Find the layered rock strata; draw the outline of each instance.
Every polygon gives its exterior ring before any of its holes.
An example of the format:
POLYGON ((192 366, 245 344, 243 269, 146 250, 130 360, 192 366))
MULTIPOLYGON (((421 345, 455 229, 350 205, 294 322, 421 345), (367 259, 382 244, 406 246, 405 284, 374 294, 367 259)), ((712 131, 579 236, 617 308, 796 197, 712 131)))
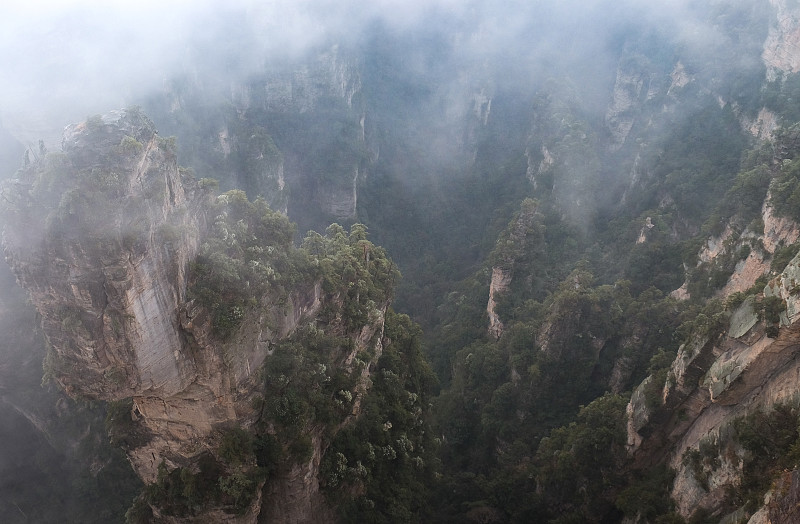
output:
MULTIPOLYGON (((770 411, 778 404, 795 405, 800 398, 800 364, 798 358, 800 347, 800 298, 797 293, 797 283, 800 278, 800 256, 796 256, 781 273, 756 295, 750 295, 726 316, 721 312, 696 329, 694 336, 680 348, 677 357, 668 371, 665 383, 655 383, 651 376, 635 390, 628 408, 628 446, 637 464, 642 467, 666 460, 677 473, 672 495, 680 513, 687 517, 700 507, 714 513, 724 505, 726 489, 738 485, 742 470, 742 453, 731 438, 733 421, 757 411, 770 411), (685 458, 687 451, 702 449, 703 444, 718 446, 721 455, 715 458, 704 487, 700 485, 685 458), (770 301, 775 303, 770 307, 781 313, 774 319, 766 309, 770 301), (658 400, 652 399, 653 391, 658 392, 658 400)), ((778 237, 789 242, 796 241, 795 226, 787 222, 779 226, 773 216, 764 238, 765 247, 778 237)), ((758 271, 744 284, 735 285, 743 276, 735 273, 726 289, 734 291, 750 286, 756 277, 770 268, 762 263, 758 271)))

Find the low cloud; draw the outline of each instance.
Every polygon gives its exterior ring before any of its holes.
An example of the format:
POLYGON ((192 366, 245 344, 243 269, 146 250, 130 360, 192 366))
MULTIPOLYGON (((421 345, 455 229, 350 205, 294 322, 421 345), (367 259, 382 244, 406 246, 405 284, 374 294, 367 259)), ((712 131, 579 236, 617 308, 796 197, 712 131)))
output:
POLYGON ((102 2, 95 0, 75 0, 47 2, 17 2, 4 7, 0 30, 0 119, 28 142, 43 135, 52 140, 54 127, 92 114, 134 103, 153 90, 161 87, 176 73, 195 74, 199 71, 217 77, 245 77, 259 70, 267 58, 292 58, 328 42, 358 43, 366 28, 379 24, 396 32, 443 32, 459 50, 451 59, 499 67, 513 66, 505 73, 508 82, 530 82, 548 67, 594 67, 597 71, 609 65, 605 47, 628 24, 653 23, 701 39, 710 34, 692 20, 686 0, 675 0, 654 4, 642 0, 534 1, 437 0, 433 1, 381 0, 366 3, 346 0, 278 0, 259 2, 251 0, 190 0, 119 2, 102 2))

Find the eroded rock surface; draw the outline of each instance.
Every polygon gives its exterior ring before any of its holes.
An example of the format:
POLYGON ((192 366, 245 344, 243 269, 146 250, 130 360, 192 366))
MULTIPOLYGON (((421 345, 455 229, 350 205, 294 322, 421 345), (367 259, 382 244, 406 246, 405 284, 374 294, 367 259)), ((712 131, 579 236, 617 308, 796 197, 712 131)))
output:
POLYGON ((169 142, 157 136, 151 123, 137 113, 117 112, 65 129, 62 153, 54 153, 20 174, 21 178, 4 190, 9 224, 4 233, 5 254, 21 283, 28 289, 43 318, 44 331, 52 348, 53 377, 69 392, 87 397, 113 400, 139 394, 172 395, 187 388, 198 376, 197 364, 184 350, 178 327, 178 307, 185 299, 188 263, 196 253, 204 219, 200 210, 203 198, 200 190, 182 178, 169 142))
MULTIPOLYGON (((251 206, 242 195, 214 197, 177 166, 174 140, 159 137, 150 121, 138 111, 119 111, 66 128, 62 149, 27 167, 3 189, 7 225, 2 239, 7 259, 39 311, 49 347, 46 370, 70 395, 108 401, 131 399, 130 415, 134 428, 126 438, 126 451, 138 475, 147 483, 161 482, 166 473, 179 467, 196 473, 198 460, 219 453, 220 431, 232 427, 250 427, 262 414, 253 404, 264 385, 258 372, 277 344, 301 326, 313 322, 326 302, 329 316, 346 301, 333 290, 323 291, 320 278, 278 280, 270 263, 251 259, 249 268, 263 275, 266 283, 242 282, 255 290, 247 308, 231 307, 225 314, 233 326, 225 336, 219 335, 219 304, 188 296, 198 253, 216 260, 207 243, 211 230, 235 257, 254 233, 244 221, 231 219, 237 206, 251 206)), ((188 516, 152 507, 155 516, 166 522, 255 522, 261 514, 280 522, 328 522, 333 514, 319 491, 320 459, 324 453, 323 428, 311 429, 311 460, 299 463, 269 483, 263 503, 260 486, 245 507, 232 508, 229 501, 188 516)), ((363 325, 344 327, 341 315, 326 319, 328 328, 353 341, 338 353, 333 364, 352 372, 357 353, 379 358, 386 301, 379 304, 369 301, 363 325)), ((349 395, 355 399, 345 421, 359 415, 360 401, 369 386, 368 361, 349 395)), ((349 248, 365 258, 359 263, 370 265, 369 244, 362 242, 349 248)), ((247 247, 261 253, 279 253, 277 242, 247 247)), ((286 219, 275 214, 262 218, 263 224, 286 219)), ((236 261, 223 258, 219 271, 236 261)), ((216 300, 225 300, 229 291, 224 288, 216 300)))
POLYGON ((514 267, 518 260, 522 258, 530 245, 536 242, 538 238, 535 228, 538 214, 536 202, 527 198, 522 204, 520 212, 500 238, 494 252, 495 264, 493 265, 487 309, 489 320, 488 333, 495 338, 500 338, 504 330, 504 325, 496 309, 498 299, 504 294, 509 292, 514 274, 514 267))
POLYGON ((651 377, 636 390, 628 407, 628 444, 635 458, 643 464, 666 457, 677 473, 672 495, 681 513, 687 517, 700 506, 714 512, 723 503, 726 486, 736 484, 741 473, 741 461, 735 446, 725 451, 732 421, 758 410, 769 410, 777 404, 796 402, 800 368, 797 357, 800 350, 800 301, 795 288, 800 271, 800 257, 795 257, 778 277, 772 280, 760 296, 747 298, 731 315, 721 333, 695 337, 693 342, 683 345, 667 376, 662 401, 655 406, 646 404, 643 392, 650 386, 651 377), (698 485, 684 456, 687 450, 697 450, 703 442, 719 446, 721 455, 707 477, 705 488, 698 485), (758 301, 777 296, 781 302, 780 329, 773 332, 767 329, 772 323, 758 312, 758 301))
POLYGON ((498 295, 508 292, 512 277, 511 271, 495 266, 492 270, 492 276, 490 284, 489 297, 487 308, 487 312, 489 319, 489 334, 498 339, 502 335, 504 328, 503 322, 496 311, 498 295))
POLYGON ((769 74, 774 78, 777 72, 793 73, 800 70, 800 56, 798 52, 800 41, 800 11, 794 3, 786 0, 769 0, 777 11, 777 15, 769 31, 762 55, 762 59, 767 66, 769 74))

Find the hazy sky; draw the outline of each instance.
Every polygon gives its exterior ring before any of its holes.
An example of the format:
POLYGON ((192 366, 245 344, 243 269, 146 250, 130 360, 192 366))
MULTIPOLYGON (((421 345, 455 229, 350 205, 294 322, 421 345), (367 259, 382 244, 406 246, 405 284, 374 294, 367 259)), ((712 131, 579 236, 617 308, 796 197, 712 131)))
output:
POLYGON ((609 29, 627 20, 648 21, 665 25, 681 19, 681 31, 695 31, 683 8, 686 0, 672 0, 655 4, 641 0, 505 0, 372 0, 368 2, 347 0, 140 0, 123 2, 90 0, 22 1, 3 2, 0 13, 0 118, 9 129, 30 139, 42 133, 53 139, 52 129, 88 115, 130 105, 150 90, 159 88, 174 72, 190 70, 193 59, 212 62, 238 43, 247 42, 248 50, 237 57, 235 74, 245 75, 273 54, 292 55, 329 40, 356 38, 366 24, 379 20, 397 30, 443 21, 474 33, 466 44, 466 53, 528 58, 536 54, 573 52, 577 56, 602 53, 601 43, 609 29))

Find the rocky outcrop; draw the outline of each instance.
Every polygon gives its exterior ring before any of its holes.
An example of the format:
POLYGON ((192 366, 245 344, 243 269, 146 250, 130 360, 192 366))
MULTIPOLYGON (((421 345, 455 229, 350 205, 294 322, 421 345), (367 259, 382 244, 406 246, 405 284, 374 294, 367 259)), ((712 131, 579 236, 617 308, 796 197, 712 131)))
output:
POLYGON ((536 223, 538 219, 537 203, 529 198, 522 202, 520 211, 497 241, 497 245, 492 255, 493 263, 488 302, 486 308, 489 319, 488 333, 497 340, 502 336, 504 328, 503 323, 496 310, 499 297, 509 291, 513 276, 514 266, 538 240, 540 232, 536 231, 536 223))
POLYGON ((534 154, 531 150, 531 146, 528 146, 525 151, 527 161, 526 176, 535 189, 537 186, 537 181, 538 177, 547 171, 555 162, 555 160, 550 152, 543 144, 541 147, 541 159, 536 163, 534 154))
POLYGON ((617 74, 612 95, 612 101, 607 110, 605 117, 605 123, 612 136, 612 149, 619 149, 624 143, 633 126, 641 101, 642 93, 648 93, 648 75, 640 69, 636 68, 627 69, 619 68, 617 74))
MULTIPOLYGON (((279 342, 292 334, 302 324, 314 321, 327 299, 329 313, 342 305, 345 298, 324 293, 320 280, 295 281, 292 287, 244 282, 244 286, 263 290, 246 302, 254 307, 229 309, 224 315, 235 327, 224 338, 218 331, 220 305, 188 296, 198 253, 210 258, 220 271, 234 271, 235 255, 256 238, 239 210, 250 206, 243 193, 214 197, 177 166, 174 141, 158 137, 151 122, 138 111, 119 111, 66 128, 62 149, 31 165, 3 189, 7 223, 2 240, 7 259, 38 310, 51 352, 46 360, 47 372, 72 396, 111 401, 131 398, 132 437, 127 439, 126 451, 137 473, 146 483, 162 482, 163 473, 179 467, 196 472, 198 459, 217 454, 222 428, 251 426, 260 415, 253 402, 264 384, 257 372, 279 342), (228 247, 228 253, 218 263, 209 241, 228 247)), ((260 514, 281 522, 326 522, 332 513, 319 492, 319 466, 331 428, 310 426, 312 458, 269 482, 262 505, 261 491, 234 515, 229 507, 206 507, 203 513, 180 518, 158 507, 151 509, 166 522, 255 522, 260 514)), ((357 353, 379 357, 385 305, 369 302, 368 322, 351 333, 334 322, 329 329, 354 338, 336 364, 350 372, 357 353)), ((348 418, 358 417, 361 399, 369 387, 368 364, 352 388, 353 408, 348 418)), ((286 248, 268 237, 246 249, 269 253, 286 248)), ((268 261, 249 261, 253 275, 275 275, 268 261)), ((283 219, 260 216, 260 235, 279 235, 280 229, 263 231, 265 224, 283 219)), ((369 264, 369 246, 363 245, 365 264, 369 264)), ((361 253, 361 245, 349 248, 361 253)))
MULTIPOLYGON (((763 202, 760 218, 764 225, 763 232, 729 225, 718 235, 707 240, 698 254, 697 270, 713 268, 732 272, 726 283, 715 295, 724 301, 736 293, 749 293, 733 296, 739 303, 728 301, 728 311, 719 310, 703 317, 696 325, 694 334, 680 349, 676 358, 660 383, 654 383, 655 377, 649 377, 635 392, 628 407, 628 446, 639 467, 665 460, 677 473, 672 494, 680 513, 687 517, 698 508, 703 508, 718 516, 725 504, 725 491, 737 487, 743 472, 743 452, 731 428, 734 421, 757 411, 769 411, 778 404, 796 404, 800 396, 797 385, 800 369, 797 361, 800 333, 798 309, 797 283, 800 279, 800 260, 796 257, 758 293, 751 291, 757 280, 775 270, 773 258, 781 248, 795 244, 800 238, 800 230, 794 220, 774 214, 771 189, 763 202), (703 466, 690 465, 685 456, 705 455, 703 466), (748 256, 737 259, 745 248, 748 256), (702 469, 702 482, 696 477, 702 469)), ((789 154, 790 145, 780 143, 776 146, 774 166, 789 154)), ((687 281, 674 295, 687 291, 691 282, 687 281)), ((765 508, 754 518, 766 518, 765 508)))
MULTIPOLYGON (((723 287, 716 292, 716 296, 724 298, 738 292, 743 292, 751 288, 758 278, 770 271, 772 257, 780 247, 791 245, 800 240, 800 226, 790 218, 776 216, 771 203, 771 190, 767 195, 762 206, 761 217, 764 225, 763 234, 747 230, 737 234, 729 224, 719 235, 707 239, 698 253, 697 268, 704 264, 708 267, 725 264, 725 258, 733 257, 744 248, 748 250, 747 256, 735 262, 731 275, 723 287)), ((682 286, 671 293, 672 297, 682 300, 689 299, 688 282, 684 282, 682 286)), ((643 228, 640 241, 644 232, 643 228)))
POLYGON ((295 68, 288 68, 270 75, 269 81, 264 84, 264 103, 267 110, 285 111, 290 109, 294 111, 305 112, 312 111, 320 100, 331 97, 342 100, 351 108, 354 96, 361 90, 361 77, 353 62, 340 50, 338 45, 334 45, 319 53, 311 60, 295 68))
POLYGON ((720 292, 720 296, 728 296, 737 292, 742 292, 750 288, 755 282, 757 278, 769 271, 770 265, 765 259, 770 255, 761 253, 754 250, 743 260, 737 262, 732 275, 726 284, 720 292))
POLYGON ((652 223, 652 218, 648 216, 646 218, 644 226, 641 228, 639 236, 637 239, 636 244, 644 244, 647 240, 647 236, 648 232, 656 226, 652 223))
POLYGON ((784 471, 775 483, 773 489, 766 495, 764 507, 751 517, 747 524, 791 524, 797 522, 800 517, 800 470, 784 471))
POLYGON ((489 319, 489 334, 498 340, 503 333, 504 327, 503 323, 496 311, 498 295, 508 292, 512 277, 511 271, 498 267, 493 267, 489 293, 489 298, 487 306, 487 312, 489 319))
POLYGON ((42 384, 42 362, 45 350, 38 314, 27 299, 27 294, 15 284, 13 275, 7 266, 1 265, 0 270, 0 343, 0 418, 2 425, 4 459, 0 465, 0 474, 7 479, 14 479, 16 489, 0 492, 0 515, 15 522, 14 516, 25 514, 30 521, 45 522, 87 522, 89 514, 95 521, 119 521, 123 516, 124 510, 141 487, 138 480, 122 454, 111 448, 104 430, 104 407, 98 403, 73 402, 50 384, 42 384), (74 478, 96 483, 95 488, 85 493, 81 504, 75 504, 74 478), (48 492, 48 504, 41 504, 41 496, 25 496, 24 483, 33 483, 48 492), (115 482, 105 482, 112 475, 115 482))
POLYGON ((670 85, 668 89, 668 94, 673 94, 675 90, 682 88, 689 84, 693 80, 686 71, 684 65, 680 61, 676 63, 674 68, 670 75, 670 85))
POLYGON ((755 138, 764 140, 771 139, 773 133, 778 126, 778 117, 775 113, 763 107, 759 112, 754 120, 745 120, 744 125, 746 130, 755 138))
MULTIPOLYGON (((737 292, 741 292, 750 288, 760 276, 767 273, 770 268, 770 259, 779 247, 793 244, 800 239, 800 226, 792 220, 786 217, 776 217, 770 202, 771 196, 769 192, 762 207, 762 218, 764 225, 764 233, 760 237, 764 250, 752 249, 745 259, 737 262, 732 275, 724 287, 720 290, 719 295, 725 297, 737 292)), ((736 248, 747 243, 750 237, 745 233, 736 248)), ((713 260, 720 252, 719 250, 714 253, 708 252, 707 260, 713 260)), ((723 243, 721 239, 719 245, 723 243)))
POLYGON ((147 392, 168 396, 184 389, 198 377, 196 363, 183 352, 176 312, 185 299, 187 267, 196 252, 203 225, 201 192, 183 181, 168 142, 159 138, 151 124, 139 114, 119 112, 66 128, 62 153, 50 155, 24 172, 22 178, 5 190, 10 226, 4 230, 4 247, 8 261, 42 314, 44 331, 54 352, 54 377, 70 394, 113 400, 147 392))
POLYGON ((678 473, 672 494, 681 513, 687 517, 699 506, 713 511, 722 503, 725 485, 737 484, 742 462, 729 454, 721 458, 706 480, 708 487, 699 488, 683 457, 687 450, 697 450, 702 442, 726 442, 726 433, 731 421, 760 409, 767 410, 779 403, 794 403, 800 396, 797 387, 800 370, 797 341, 800 337, 800 300, 796 293, 796 283, 800 277, 800 257, 795 257, 779 277, 771 281, 761 296, 747 298, 730 316, 720 335, 698 336, 682 347, 667 376, 661 401, 654 406, 645 404, 642 391, 648 389, 648 382, 643 383, 634 395, 628 407, 629 427, 628 443, 635 458, 643 465, 668 454, 670 464, 678 473), (767 330, 771 321, 757 311, 757 302, 771 296, 778 297, 786 310, 779 317, 781 328, 775 333, 767 330))
POLYGON ((765 248, 768 252, 773 253, 781 245, 789 245, 795 243, 800 237, 800 225, 786 217, 780 217, 776 216, 772 207, 769 203, 770 196, 769 193, 764 205, 762 215, 764 223, 764 234, 763 241, 765 248))
POLYGON ((800 9, 792 2, 785 0, 770 0, 770 4, 776 9, 777 14, 769 30, 768 37, 764 44, 762 58, 768 69, 768 76, 773 80, 778 72, 793 73, 800 70, 800 21, 800 9))

